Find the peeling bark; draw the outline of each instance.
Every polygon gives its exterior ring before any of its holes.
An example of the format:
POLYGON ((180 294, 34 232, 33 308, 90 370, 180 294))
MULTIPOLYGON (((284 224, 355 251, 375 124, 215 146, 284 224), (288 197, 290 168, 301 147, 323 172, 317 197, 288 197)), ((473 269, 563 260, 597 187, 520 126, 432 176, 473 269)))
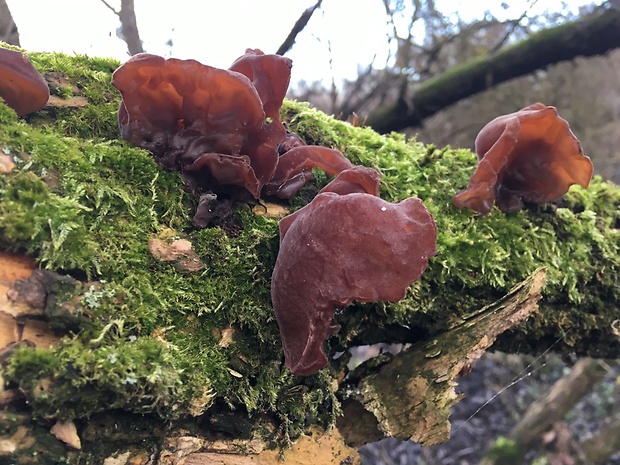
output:
POLYGON ((454 379, 467 372, 472 365, 493 343, 500 334, 522 322, 538 309, 537 304, 546 280, 546 271, 540 268, 526 280, 513 288, 505 297, 469 316, 459 324, 437 338, 414 345, 411 349, 399 354, 375 374, 366 375, 343 406, 344 416, 337 422, 348 442, 358 446, 375 440, 379 437, 393 437, 412 440, 426 446, 444 442, 450 438, 449 408, 460 400, 454 389, 454 379))

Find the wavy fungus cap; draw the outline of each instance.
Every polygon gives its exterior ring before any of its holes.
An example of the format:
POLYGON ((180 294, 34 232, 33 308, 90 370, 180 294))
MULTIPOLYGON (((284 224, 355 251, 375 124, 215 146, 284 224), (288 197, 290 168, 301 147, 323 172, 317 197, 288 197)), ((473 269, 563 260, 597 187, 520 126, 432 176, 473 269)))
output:
POLYGON ((428 258, 436 254, 436 228, 434 220, 418 198, 409 198, 396 204, 385 201, 375 195, 380 179, 379 174, 370 168, 356 167, 341 173, 306 206, 280 221, 280 249, 273 272, 271 290, 272 300, 283 344, 286 366, 297 375, 311 375, 328 364, 323 346, 325 339, 339 330, 332 320, 337 307, 345 307, 353 302, 398 301, 404 297, 410 284, 418 279, 427 267, 428 258))
POLYGON ((123 138, 160 156, 180 148, 192 150, 188 143, 200 145, 200 150, 228 154, 239 154, 248 132, 260 128, 265 117, 259 96, 247 77, 241 74, 204 65, 195 60, 165 59, 159 56, 143 53, 134 56, 113 73, 112 84, 120 91, 123 98, 119 121, 123 138))
POLYGON ((190 191, 200 198, 193 224, 199 227, 214 225, 225 226, 232 221, 231 200, 247 198, 248 193, 258 199, 262 193, 286 199, 293 197, 302 186, 312 179, 312 168, 320 168, 331 176, 351 167, 352 163, 337 150, 305 144, 300 138, 289 133, 281 122, 279 112, 289 84, 292 63, 290 59, 275 55, 267 55, 257 49, 247 49, 244 55, 238 58, 228 70, 211 67, 194 60, 165 59, 152 54, 137 54, 113 73, 112 83, 123 95, 118 117, 122 137, 133 144, 150 151, 158 162, 167 169, 181 172, 190 191))
MULTIPOLYGON (((140 147, 151 151, 159 163, 168 169, 195 172, 208 167, 209 173, 202 173, 211 182, 218 184, 235 184, 244 187, 257 198, 261 187, 271 178, 277 162, 277 152, 275 148, 262 157, 244 150, 250 139, 261 131, 265 117, 260 97, 249 79, 241 73, 211 67, 194 60, 166 59, 152 54, 137 54, 114 72, 112 83, 121 92, 123 99, 119 113, 119 123, 123 138, 140 147)), ((200 177, 192 174, 196 180, 200 177)))
POLYGON ((28 58, 21 52, 0 48, 0 95, 8 106, 14 109, 20 117, 38 110, 45 106, 49 98, 49 88, 45 80, 34 67, 28 58))
POLYGON ((466 189, 456 194, 453 200, 455 206, 469 208, 481 214, 487 214, 495 202, 502 212, 516 211, 523 207, 524 201, 539 204, 557 200, 564 195, 572 184, 588 187, 593 170, 592 162, 584 154, 580 143, 570 129, 568 122, 559 116, 556 108, 538 102, 517 112, 495 118, 482 129, 476 138, 475 147, 479 163, 466 189))

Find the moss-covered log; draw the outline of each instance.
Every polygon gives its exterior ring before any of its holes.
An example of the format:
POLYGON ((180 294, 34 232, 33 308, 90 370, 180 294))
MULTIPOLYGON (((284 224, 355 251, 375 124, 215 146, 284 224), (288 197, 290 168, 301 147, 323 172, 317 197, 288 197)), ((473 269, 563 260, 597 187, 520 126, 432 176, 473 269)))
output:
POLYGON ((460 100, 488 89, 500 83, 544 69, 553 64, 573 59, 579 56, 589 56, 602 55, 620 46, 620 38, 617 31, 620 26, 620 10, 609 2, 584 17, 574 21, 541 31, 523 41, 492 54, 473 59, 451 69, 447 72, 408 90, 408 96, 404 96, 369 115, 367 123, 379 132, 384 133, 420 126, 423 120, 460 100))
MULTIPOLYGON (((333 119, 296 102, 286 102, 281 113, 291 129, 309 143, 338 148, 355 163, 371 166, 383 174, 381 196, 390 202, 418 195, 434 216, 438 227, 438 253, 423 276, 399 304, 355 304, 336 316, 342 330, 328 341, 329 353, 376 342, 413 343, 412 350, 393 360, 372 360, 347 377, 344 355, 313 377, 294 377, 284 368, 280 340, 269 297, 269 280, 278 249, 277 216, 306 204, 327 180, 321 174, 290 203, 236 204, 234 214, 242 229, 233 237, 218 229, 194 229, 190 221, 197 202, 185 191, 180 175, 164 171, 146 152, 119 140, 116 117, 120 97, 109 81, 116 61, 73 56, 32 53, 30 58, 51 84, 53 98, 46 108, 22 120, 2 104, 0 112, 0 246, 11 264, 30 256, 41 270, 34 273, 0 275, 9 297, 0 301, 3 325, 15 325, 2 356, 5 391, 0 398, 4 408, 0 416, 1 451, 16 463, 29 463, 34 453, 41 463, 99 463, 111 455, 144 464, 152 456, 161 463, 203 463, 222 451, 243 464, 242 455, 261 456, 261 451, 285 446, 310 431, 325 431, 341 415, 343 399, 373 399, 359 408, 384 426, 350 441, 358 444, 386 433, 412 437, 405 424, 391 429, 388 416, 402 407, 371 393, 377 371, 403 377, 402 357, 433 359, 433 347, 450 361, 438 381, 439 366, 411 373, 411 380, 423 378, 438 385, 439 412, 454 400, 450 379, 496 338, 495 349, 538 352, 549 349, 595 357, 620 357, 620 345, 611 323, 620 318, 620 188, 595 177, 588 189, 574 188, 559 202, 506 215, 497 210, 482 218, 452 207, 451 196, 465 185, 475 166, 475 157, 470 151, 426 146, 398 135, 386 136, 333 119), (489 308, 513 309, 520 317, 472 336, 470 354, 443 342, 450 331, 466 331, 488 314, 489 308), (537 305, 527 290, 543 268, 547 281, 537 305), (33 321, 38 331, 25 331, 33 321), (58 440, 60 430, 70 437, 58 440)), ((445 421, 415 433, 416 440, 431 442, 445 432, 445 421)), ((353 462, 354 451, 344 448, 333 454, 333 460, 353 462)))

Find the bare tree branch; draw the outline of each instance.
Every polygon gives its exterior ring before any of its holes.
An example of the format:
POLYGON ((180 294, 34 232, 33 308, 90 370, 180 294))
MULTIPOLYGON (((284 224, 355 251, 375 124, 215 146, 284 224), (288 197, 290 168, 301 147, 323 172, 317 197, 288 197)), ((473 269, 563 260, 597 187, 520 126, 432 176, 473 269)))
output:
POLYGON ((581 445, 584 454, 592 465, 604 464, 609 457, 614 454, 620 452, 620 418, 608 418, 596 434, 583 441, 581 445))
POLYGON ((299 33, 301 33, 308 23, 314 12, 321 6, 322 0, 318 0, 316 4, 306 9, 302 14, 295 24, 287 37, 277 50, 276 54, 280 55, 284 55, 292 48, 299 33))
POLYGON ((119 11, 118 11, 108 3, 107 4, 106 0, 100 0, 103 4, 115 14, 118 16, 120 14, 119 11))
POLYGON ((562 419, 571 409, 575 404, 591 391, 594 386, 600 382, 610 369, 606 364, 596 359, 584 358, 576 363, 569 374, 557 381, 549 391, 546 396, 531 404, 521 421, 514 427, 509 436, 525 451, 537 444, 543 434, 553 423, 562 419))
POLYGON ((499 49, 505 45, 510 37, 514 32, 522 21, 526 18, 531 9, 535 6, 538 0, 533 0, 523 12, 519 18, 507 22, 508 26, 509 25, 507 30, 503 37, 490 49, 490 53, 496 53, 499 49))
POLYGON ((545 396, 532 403, 521 420, 508 435, 508 439, 514 442, 516 449, 510 451, 512 457, 508 458, 501 454, 501 449, 492 448, 482 463, 486 465, 491 465, 497 463, 519 463, 530 449, 535 448, 540 445, 543 434, 551 428, 554 423, 564 418, 572 408, 600 382, 609 371, 609 366, 602 361, 590 358, 585 358, 578 361, 573 367, 570 373, 557 381, 551 388, 545 396))
POLYGON ((135 12, 134 4, 134 0, 121 0, 121 7, 119 12, 105 0, 100 0, 105 6, 118 16, 121 24, 121 38, 126 42, 130 56, 133 55, 144 52, 139 34, 135 12))

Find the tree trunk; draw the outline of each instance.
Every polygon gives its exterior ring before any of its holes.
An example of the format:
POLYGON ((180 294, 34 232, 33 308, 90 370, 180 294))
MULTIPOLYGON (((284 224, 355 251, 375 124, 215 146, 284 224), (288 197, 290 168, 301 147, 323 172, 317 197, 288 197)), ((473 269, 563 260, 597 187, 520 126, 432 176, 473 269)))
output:
POLYGON ((398 101, 378 109, 368 116, 367 124, 380 133, 386 133, 420 125, 424 119, 453 104, 460 100, 488 89, 500 83, 543 69, 552 64, 582 56, 600 55, 620 46, 620 7, 608 2, 589 15, 576 21, 542 31, 515 45, 502 50, 496 54, 479 58, 456 67, 444 74, 428 80, 410 91, 411 96, 401 95, 398 101))
POLYGON ((121 8, 119 13, 119 17, 121 24, 121 29, 124 40, 127 44, 130 55, 133 55, 144 52, 139 34, 135 12, 134 4, 134 0, 121 0, 121 8))
POLYGON ((107 0, 100 0, 104 5, 116 15, 118 16, 121 24, 119 36, 126 42, 130 56, 133 55, 144 52, 139 34, 135 12, 134 0, 121 0, 121 8, 118 12, 113 6, 109 4, 107 0))
POLYGON ((5 42, 12 45, 20 46, 19 33, 10 11, 6 2, 6 0, 0 0, 0 42, 5 42))

